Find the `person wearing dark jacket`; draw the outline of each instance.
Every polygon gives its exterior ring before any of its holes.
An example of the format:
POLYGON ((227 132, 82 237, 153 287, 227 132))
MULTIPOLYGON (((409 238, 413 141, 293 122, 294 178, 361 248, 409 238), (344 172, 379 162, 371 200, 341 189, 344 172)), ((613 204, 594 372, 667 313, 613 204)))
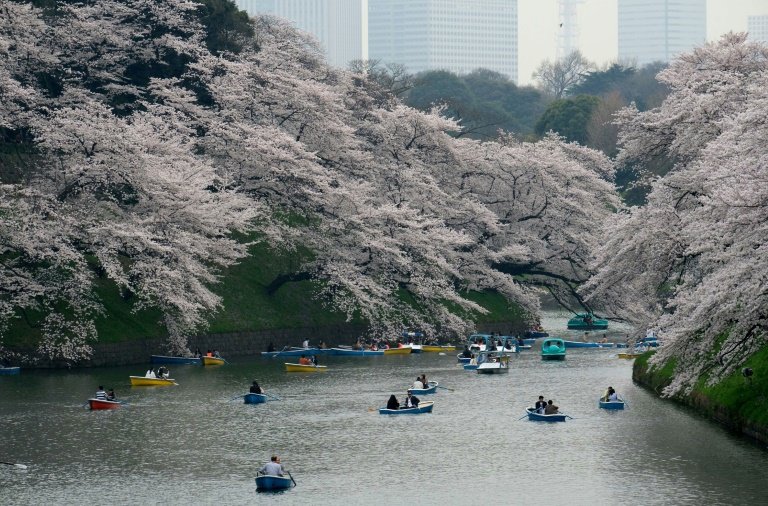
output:
POLYGON ((255 380, 254 380, 250 388, 250 393, 260 394, 264 394, 264 391, 255 380))
POLYGON ((387 409, 394 410, 398 410, 400 406, 395 395, 393 394, 392 394, 389 399, 387 403, 387 409))
POLYGON ((416 396, 413 396, 411 390, 407 390, 407 395, 405 399, 403 404, 403 408, 417 408, 420 401, 419 400, 416 396))

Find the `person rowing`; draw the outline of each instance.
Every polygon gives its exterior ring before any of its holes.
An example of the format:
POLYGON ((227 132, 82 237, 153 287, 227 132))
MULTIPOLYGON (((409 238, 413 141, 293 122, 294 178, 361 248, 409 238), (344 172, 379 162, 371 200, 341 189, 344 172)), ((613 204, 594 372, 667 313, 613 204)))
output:
POLYGON ((254 380, 249 390, 250 393, 259 394, 263 394, 265 393, 262 387, 260 387, 260 386, 256 380, 254 380))
POLYGON ((261 474, 275 476, 283 476, 285 471, 283 465, 281 464, 280 457, 276 455, 273 455, 270 461, 265 464, 257 471, 261 474))
POLYGON ((414 408, 418 408, 419 402, 420 402, 419 398, 413 395, 410 389, 407 391, 407 395, 403 403, 403 409, 414 408))

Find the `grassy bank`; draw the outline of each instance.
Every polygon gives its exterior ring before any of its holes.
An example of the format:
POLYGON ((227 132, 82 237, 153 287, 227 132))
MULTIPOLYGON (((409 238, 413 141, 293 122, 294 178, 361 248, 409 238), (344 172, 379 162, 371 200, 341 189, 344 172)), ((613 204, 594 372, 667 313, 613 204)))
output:
MULTIPOLYGON (((677 396, 674 400, 691 407, 700 413, 715 421, 724 425, 733 430, 768 444, 768 346, 751 357, 743 367, 751 368, 754 374, 748 378, 743 375, 741 369, 714 386, 706 386, 706 378, 702 378, 689 395, 677 396)), ((660 368, 649 368, 648 361, 654 352, 648 352, 635 360, 633 375, 634 380, 658 393, 671 381, 675 365, 671 361, 660 368)))

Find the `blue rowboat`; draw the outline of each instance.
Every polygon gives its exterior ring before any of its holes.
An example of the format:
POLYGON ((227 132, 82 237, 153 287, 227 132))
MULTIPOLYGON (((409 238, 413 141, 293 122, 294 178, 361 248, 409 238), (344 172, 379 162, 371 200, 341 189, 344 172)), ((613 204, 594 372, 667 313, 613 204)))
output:
POLYGON ((384 350, 358 350, 342 348, 332 348, 334 355, 347 356, 375 356, 384 355, 384 350))
POLYGON ((414 395, 431 394, 435 393, 438 386, 438 382, 434 381, 428 381, 428 388, 421 389, 417 389, 409 388, 409 389, 414 395))
POLYGON ((581 313, 576 315, 568 321, 567 328, 571 330, 604 330, 608 328, 608 320, 599 318, 590 313, 581 313))
MULTIPOLYGON (((270 358, 279 357, 299 357, 303 355, 307 356, 320 354, 315 351, 320 349, 306 349, 302 348, 300 349, 288 349, 280 351, 266 352, 261 352, 261 356, 270 358)), ((323 349, 321 354, 328 354, 328 350, 323 349)))
POLYGON ((602 398, 599 402, 599 408, 611 410, 623 410, 625 406, 625 402, 621 399, 617 401, 603 401, 602 398))
POLYGON ((458 363, 462 364, 466 364, 470 362, 471 361, 471 357, 465 357, 464 358, 463 353, 459 353, 457 356, 458 363))
POLYGON ((465 363, 467 364, 463 364, 463 369, 466 370, 477 370, 478 366, 478 364, 477 363, 471 364, 473 363, 465 363))
POLYGON ((293 481, 290 477, 271 475, 258 475, 255 479, 257 490, 262 491, 267 491, 284 490, 293 487, 293 481))
POLYGON ((567 415, 561 413, 548 415, 536 413, 535 408, 530 407, 526 409, 528 416, 529 421, 559 422, 565 422, 567 415))
POLYGON ((267 400, 267 396, 263 394, 248 393, 243 396, 245 404, 254 404, 265 403, 267 400))
POLYGON ((541 351, 541 356, 542 360, 564 360, 566 356, 566 349, 564 341, 562 339, 552 338, 548 338, 543 341, 541 351))
POLYGON ((16 375, 20 374, 20 367, 0 367, 0 375, 16 375))
POLYGON ((191 357, 180 357, 155 355, 151 355, 151 360, 149 361, 153 364, 163 364, 186 365, 202 365, 202 361, 201 358, 191 357))
POLYGON ((590 342, 570 341, 566 340, 564 343, 566 348, 610 348, 614 347, 614 344, 609 342, 602 343, 590 342))
POLYGON ((421 401, 418 407, 414 408, 408 408, 396 409, 398 410, 383 408, 379 408, 379 413, 383 415, 389 415, 412 414, 431 413, 434 405, 434 401, 421 401))

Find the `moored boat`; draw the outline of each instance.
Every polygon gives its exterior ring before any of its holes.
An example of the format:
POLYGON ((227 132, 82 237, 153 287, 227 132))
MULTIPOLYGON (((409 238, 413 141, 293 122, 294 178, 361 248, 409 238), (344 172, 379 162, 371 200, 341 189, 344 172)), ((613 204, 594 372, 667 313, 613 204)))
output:
POLYGON ((452 345, 422 345, 422 352, 442 352, 455 351, 457 346, 452 345))
POLYGON ((419 403, 418 407, 412 408, 403 408, 395 410, 396 409, 379 408, 379 414, 386 415, 414 414, 431 413, 434 405, 434 401, 423 401, 419 403))
POLYGON ((429 381, 427 388, 420 389, 408 388, 411 392, 414 395, 431 394, 435 393, 438 386, 438 382, 434 381, 429 381))
POLYGON ((271 475, 258 475, 255 479, 257 490, 262 491, 266 491, 283 490, 291 488, 294 484, 292 478, 283 476, 271 475))
POLYGON ((567 322, 567 328, 571 330, 604 330, 608 328, 608 320, 599 318, 591 313, 578 313, 567 322))
POLYGON ((121 403, 118 401, 112 401, 93 398, 88 399, 89 406, 91 410, 103 410, 116 409, 120 407, 121 403))
POLYGON ((224 359, 220 357, 214 357, 205 356, 201 357, 201 359, 203 366, 218 365, 223 365, 226 363, 225 359, 224 359))
POLYGON ((610 342, 589 342, 573 341, 565 340, 564 343, 566 348, 613 348, 614 344, 610 342))
POLYGON ((0 367, 0 375, 16 375, 20 374, 20 370, 21 368, 17 366, 18 367, 0 367))
POLYGON ((623 410, 625 406, 625 402, 621 399, 614 401, 605 401, 601 398, 599 401, 599 407, 603 409, 614 410, 623 410))
POLYGON ((245 404, 254 404, 265 403, 267 400, 267 396, 264 394, 248 393, 243 396, 245 404))
POLYGON ((540 414, 536 412, 535 408, 531 407, 526 409, 529 421, 561 422, 565 422, 567 415, 562 413, 552 414, 548 415, 544 414, 540 414))
POLYGON ((324 372, 327 370, 327 366, 317 365, 307 365, 291 363, 284 363, 286 372, 324 372))
POLYGON ((411 354, 412 352, 412 348, 410 347, 401 347, 399 348, 394 348, 384 349, 384 355, 400 355, 411 354))
POLYGON ((130 376, 130 381, 132 386, 166 386, 177 385, 174 379, 167 378, 154 378, 142 376, 130 376))
POLYGON ((542 342, 541 355, 542 360, 564 360, 566 356, 566 350, 564 341, 562 339, 554 338, 547 338, 542 342))
POLYGON ((347 356, 379 356, 384 355, 384 350, 365 350, 341 348, 332 348, 334 355, 347 356))
POLYGON ((151 355, 151 360, 149 361, 153 364, 166 364, 189 365, 201 365, 202 363, 201 358, 195 357, 180 357, 155 355, 151 355))

